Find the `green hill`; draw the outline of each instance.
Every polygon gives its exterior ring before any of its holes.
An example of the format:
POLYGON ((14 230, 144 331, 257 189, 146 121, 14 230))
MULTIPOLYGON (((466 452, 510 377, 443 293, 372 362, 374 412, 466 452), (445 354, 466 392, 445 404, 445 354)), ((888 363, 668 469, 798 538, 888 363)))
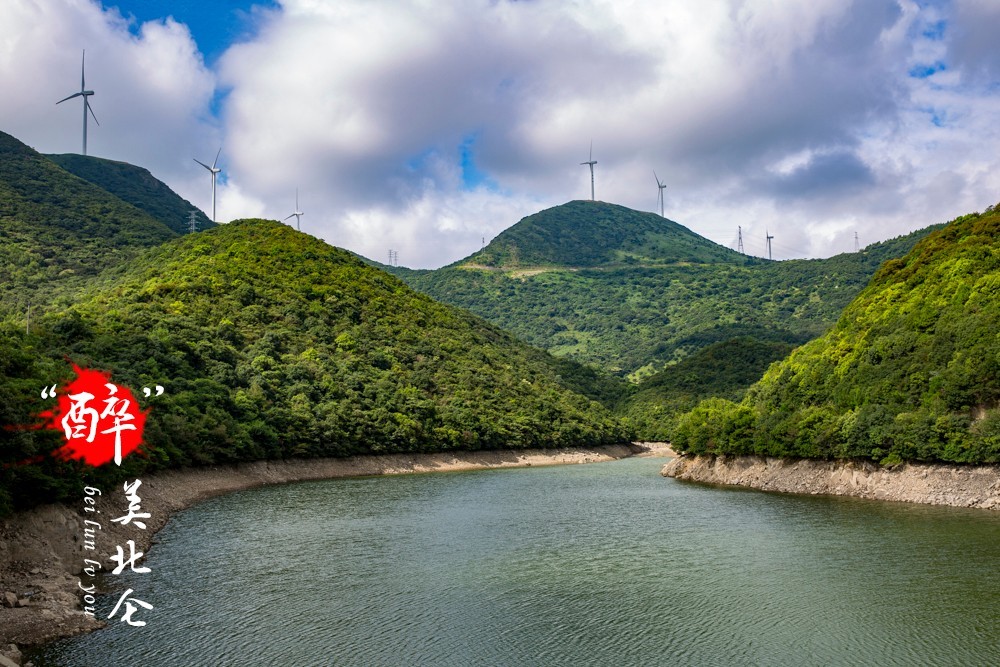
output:
POLYGON ((16 313, 22 323, 29 302, 37 306, 80 286, 84 280, 134 257, 144 249, 165 242, 177 234, 157 220, 102 189, 73 175, 9 135, 0 132, 0 310, 16 313))
POLYGON ((613 204, 593 201, 572 201, 526 217, 500 234, 485 248, 458 264, 466 266, 481 266, 510 269, 528 267, 591 267, 635 264, 652 265, 683 263, 721 263, 746 264, 747 257, 710 241, 674 222, 655 214, 637 211, 613 204))
MULTIPOLYGON (((278 222, 248 220, 177 238, 94 280, 74 306, 39 318, 29 335, 8 325, 0 336, 0 398, 6 423, 21 424, 41 408, 37 390, 68 375, 67 357, 82 365, 114 371, 114 380, 133 388, 163 384, 167 392, 156 400, 146 430, 145 455, 128 457, 120 473, 132 475, 165 467, 288 457, 337 456, 361 453, 589 445, 629 441, 629 433, 601 405, 565 387, 574 369, 471 315, 436 302, 346 253, 278 222)), ((79 492, 73 467, 47 459, 38 465, 0 467, 0 478, 15 507, 79 492)), ((52 450, 53 433, 23 430, 12 434, 0 451, 2 465, 52 450)), ((100 469, 96 474, 111 475, 120 471, 100 469)))
POLYGON ((99 187, 152 216, 179 234, 189 233, 190 213, 195 211, 198 231, 217 226, 205 214, 188 201, 178 195, 165 184, 156 178, 146 169, 123 162, 76 154, 61 154, 45 156, 67 171, 99 187))
POLYGON ((906 257, 888 261, 827 334, 797 349, 789 358, 772 366, 739 404, 717 398, 703 403, 680 419, 672 439, 676 448, 693 453, 750 453, 798 457, 869 458, 889 465, 904 460, 939 460, 967 463, 1000 461, 1000 244, 1000 212, 992 210, 959 218, 920 241, 906 257))
MULTIPOLYGON (((552 353, 600 368, 608 373, 640 380, 714 343, 748 336, 764 341, 800 344, 823 333, 835 322, 842 309, 862 290, 883 260, 904 255, 927 230, 828 259, 773 262, 744 257, 703 239, 696 245, 689 244, 691 233, 684 229, 678 248, 661 247, 653 265, 639 262, 581 268, 553 266, 565 257, 549 254, 549 268, 499 270, 480 267, 485 259, 480 252, 457 264, 434 271, 390 270, 410 285, 445 303, 460 306, 552 353), (665 258, 683 256, 692 261, 669 264, 665 258), (738 259, 733 264, 721 261, 732 254, 738 259), (704 261, 693 261, 700 254, 704 261)), ((588 202, 567 203, 568 210, 628 210, 588 202)), ((655 215, 635 212, 629 219, 665 225, 670 223, 655 215)), ((647 228, 640 226, 636 232, 616 232, 634 237, 647 228)), ((541 251, 532 255, 534 261, 541 261, 541 251)), ((621 247, 608 240, 603 247, 621 247)))

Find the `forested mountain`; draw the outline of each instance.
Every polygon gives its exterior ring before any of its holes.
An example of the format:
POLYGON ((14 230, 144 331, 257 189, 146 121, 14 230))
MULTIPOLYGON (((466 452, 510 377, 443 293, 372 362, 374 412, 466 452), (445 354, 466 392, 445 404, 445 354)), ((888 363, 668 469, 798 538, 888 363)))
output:
POLYGON ((745 256, 715 244, 659 216, 598 202, 572 202, 526 218, 499 236, 487 248, 452 266, 429 272, 387 268, 414 287, 443 302, 466 308, 540 348, 637 381, 710 345, 743 336, 763 341, 798 344, 820 335, 835 322, 842 309, 862 290, 883 260, 904 255, 927 230, 828 259, 773 262, 745 256))
POLYGON ((67 171, 105 190, 163 223, 178 234, 188 233, 190 228, 190 214, 194 212, 198 230, 204 230, 217 225, 192 204, 178 195, 165 184, 156 178, 146 169, 123 162, 76 154, 55 154, 45 156, 67 171))
POLYGON ((963 216, 919 242, 905 258, 888 261, 827 334, 797 349, 789 358, 772 366, 739 404, 720 399, 706 401, 680 419, 672 440, 679 450, 697 453, 751 453, 786 456, 840 458, 866 457, 889 465, 905 460, 941 460, 967 463, 1000 461, 1000 254, 1000 212, 991 208, 986 213, 963 216))
POLYGON ((133 258, 140 252, 174 237, 176 233, 159 221, 106 191, 73 175, 11 136, 0 132, 0 306, 23 317, 29 303, 47 302, 104 270, 133 258))
POLYGON ((480 266, 508 269, 546 267, 588 267, 639 264, 646 266, 681 263, 719 263, 746 264, 748 258, 698 235, 677 223, 657 215, 603 202, 576 200, 526 217, 497 236, 486 248, 459 262, 458 266, 480 266))
MULTIPOLYGON (((128 457, 120 472, 112 465, 97 470, 98 475, 135 474, 164 467, 274 458, 343 455, 361 453, 592 445, 628 441, 630 435, 605 408, 564 386, 576 380, 573 368, 468 314, 438 303, 342 251, 275 221, 245 220, 174 239, 92 280, 74 305, 33 318, 30 334, 8 322, 0 337, 0 422, 25 425, 43 406, 37 390, 67 377, 68 362, 114 371, 114 380, 130 387, 163 385, 167 393, 157 398, 146 427, 145 455, 128 457)), ((0 505, 18 506, 79 492, 76 467, 47 458, 35 465, 10 465, 52 450, 56 434, 46 431, 6 431, 0 466, 0 505)))

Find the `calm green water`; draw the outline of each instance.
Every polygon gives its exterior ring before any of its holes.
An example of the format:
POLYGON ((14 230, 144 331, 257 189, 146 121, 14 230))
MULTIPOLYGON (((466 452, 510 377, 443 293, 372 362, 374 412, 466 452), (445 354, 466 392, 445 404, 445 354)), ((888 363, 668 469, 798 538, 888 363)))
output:
MULTIPOLYGON (((158 665, 642 665, 999 665, 1000 657, 1000 516, 993 513, 836 499, 786 496, 702 487, 659 477, 663 459, 631 459, 607 464, 327 481, 258 489, 214 499, 174 517, 149 555, 150 573, 115 578, 155 608, 140 615, 149 625, 137 629, 120 623, 96 633, 61 642, 32 657, 37 665, 148 667, 158 665)), ((101 599, 105 617, 119 596, 101 599)))

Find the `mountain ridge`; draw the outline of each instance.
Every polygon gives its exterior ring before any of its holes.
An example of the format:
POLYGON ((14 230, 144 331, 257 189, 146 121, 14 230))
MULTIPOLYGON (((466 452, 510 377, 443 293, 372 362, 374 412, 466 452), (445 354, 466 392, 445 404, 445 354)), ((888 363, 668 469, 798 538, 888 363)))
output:
POLYGON ((143 249, 160 244, 176 236, 175 232, 158 220, 101 188, 72 174, 10 135, 0 132, 0 239, 0 304, 16 304, 23 310, 28 303, 42 304, 48 302, 52 296, 135 256, 143 249))
MULTIPOLYGON (((543 349, 636 381, 713 343, 750 334, 762 340, 801 343, 818 335, 834 323, 841 309, 863 288, 883 260, 903 254, 930 228, 871 245, 859 252, 815 260, 788 260, 776 262, 746 257, 705 240, 696 247, 725 252, 706 263, 684 262, 647 265, 639 263, 607 263, 590 266, 547 265, 527 264, 471 268, 483 259, 481 252, 437 270, 415 270, 398 267, 381 267, 440 301, 465 308, 543 349), (737 255, 737 262, 714 261, 737 255)), ((644 221, 662 222, 655 214, 634 212, 644 221)), ((588 201, 571 210, 593 210, 588 201)), ((680 252, 666 251, 660 257, 678 256, 680 252)))
POLYGON ((45 156, 69 172, 99 187, 157 219, 179 234, 189 233, 189 214, 194 211, 199 231, 214 227, 218 224, 210 220, 205 213, 177 194, 168 186, 151 174, 150 170, 125 162, 75 154, 47 154, 45 156))

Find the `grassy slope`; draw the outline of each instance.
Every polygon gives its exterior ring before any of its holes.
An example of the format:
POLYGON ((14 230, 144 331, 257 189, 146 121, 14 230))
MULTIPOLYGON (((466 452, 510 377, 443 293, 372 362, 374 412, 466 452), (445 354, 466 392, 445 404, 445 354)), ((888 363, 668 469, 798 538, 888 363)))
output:
POLYGON ((887 262, 860 296, 844 312, 836 326, 824 336, 796 350, 788 359, 772 366, 739 405, 720 399, 705 402, 682 418, 674 434, 675 447, 692 452, 762 453, 789 456, 849 458, 865 457, 891 464, 903 460, 940 460, 962 462, 995 462, 1000 460, 1000 258, 1000 213, 990 210, 983 214, 965 215, 924 239, 904 258, 887 262))

